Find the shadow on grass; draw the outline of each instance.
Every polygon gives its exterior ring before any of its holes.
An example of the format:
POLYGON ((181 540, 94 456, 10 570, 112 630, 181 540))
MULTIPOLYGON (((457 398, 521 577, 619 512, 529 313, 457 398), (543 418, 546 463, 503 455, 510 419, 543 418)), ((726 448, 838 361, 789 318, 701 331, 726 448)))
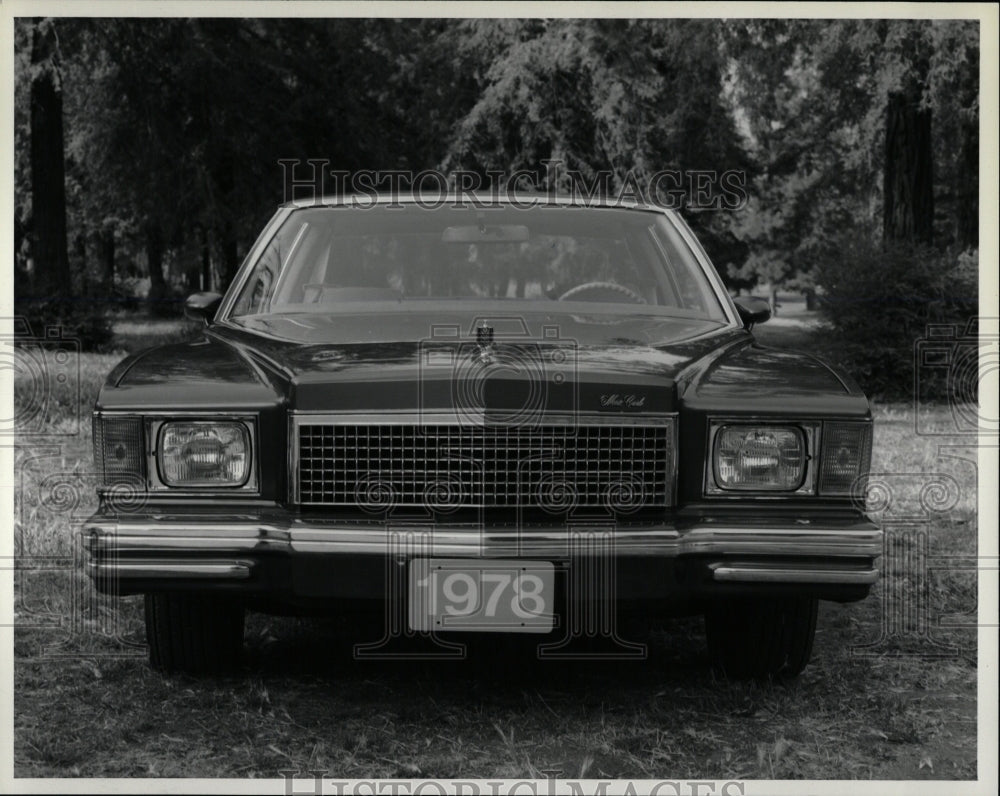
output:
POLYGON ((582 639, 571 647, 545 650, 544 645, 555 645, 557 637, 496 634, 449 634, 446 647, 420 637, 402 638, 380 646, 377 622, 366 628, 350 621, 334 618, 287 619, 252 614, 248 628, 244 671, 263 678, 316 678, 343 681, 365 681, 377 676, 404 682, 411 679, 446 682, 449 687, 477 688, 485 681, 501 691, 532 686, 565 687, 586 686, 587 682, 610 680, 620 687, 647 689, 652 681, 710 677, 700 617, 681 619, 662 624, 639 643, 645 646, 645 655, 602 640, 582 639))

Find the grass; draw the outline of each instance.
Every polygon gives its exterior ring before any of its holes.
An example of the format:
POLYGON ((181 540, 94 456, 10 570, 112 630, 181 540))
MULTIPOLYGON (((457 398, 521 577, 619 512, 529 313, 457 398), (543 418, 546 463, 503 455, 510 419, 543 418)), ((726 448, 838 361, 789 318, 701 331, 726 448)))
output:
MULTIPOLYGON (((116 600, 93 596, 81 571, 73 527, 94 508, 88 415, 95 393, 118 355, 81 355, 79 387, 56 385, 44 436, 23 434, 17 439, 16 548, 21 557, 16 577, 14 772, 21 777, 83 776, 106 777, 279 777, 282 770, 325 770, 327 777, 541 777, 554 769, 571 778, 972 779, 976 777, 976 473, 971 461, 942 455, 941 444, 969 444, 968 437, 917 435, 911 406, 878 406, 873 467, 893 500, 876 505, 887 528, 896 528, 900 553, 885 560, 886 572, 868 601, 847 605, 822 603, 813 661, 796 682, 759 685, 716 681, 707 666, 700 620, 680 619, 652 634, 647 661, 557 663, 533 659, 502 648, 491 658, 458 662, 354 661, 351 644, 378 634, 334 621, 250 616, 246 660, 239 675, 214 681, 160 676, 145 666, 140 598, 116 600), (928 624, 898 608, 916 603, 926 606, 928 624), (924 541, 928 572, 909 554, 924 541), (884 615, 894 617, 900 632, 884 635, 884 615), (86 412, 75 428, 70 416, 74 407, 86 412)), ((934 407, 929 431, 946 431, 951 421, 948 406, 934 407)), ((15 383, 16 401, 34 393, 15 383)))

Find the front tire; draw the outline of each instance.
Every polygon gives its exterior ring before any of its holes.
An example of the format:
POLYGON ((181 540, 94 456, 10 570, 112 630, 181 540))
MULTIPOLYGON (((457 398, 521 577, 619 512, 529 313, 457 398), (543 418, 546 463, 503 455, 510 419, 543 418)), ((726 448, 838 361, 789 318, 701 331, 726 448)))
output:
POLYGON ((721 601, 712 606, 705 614, 705 625, 710 658, 714 667, 727 678, 741 680, 751 679, 794 678, 803 670, 810 660, 815 632, 818 601, 812 598, 785 597, 721 601))
POLYGON ((238 601, 217 595, 177 592, 145 594, 145 620, 150 664, 155 669, 166 672, 181 672, 199 675, 221 674, 236 667, 242 651, 245 614, 243 606, 238 601))

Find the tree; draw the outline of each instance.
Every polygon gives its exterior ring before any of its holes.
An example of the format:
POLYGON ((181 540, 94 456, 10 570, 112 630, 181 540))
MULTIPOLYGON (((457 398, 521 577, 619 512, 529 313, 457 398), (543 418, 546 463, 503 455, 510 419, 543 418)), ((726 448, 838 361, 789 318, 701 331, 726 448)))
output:
POLYGON ((30 149, 34 277, 33 291, 37 297, 53 298, 65 295, 70 284, 70 276, 67 246, 63 127, 63 101, 58 38, 54 19, 47 18, 32 22, 31 32, 30 149))
POLYGON ((879 23, 879 39, 886 55, 886 66, 881 83, 885 91, 885 103, 882 234, 886 240, 914 240, 929 244, 933 238, 933 208, 932 109, 924 99, 927 89, 931 45, 929 24, 902 22, 895 24, 879 23))
POLYGON ((980 32, 977 22, 954 23, 934 22, 930 28, 930 51, 925 101, 934 110, 933 131, 933 149, 935 153, 935 204, 945 221, 935 229, 935 238, 947 245, 953 239, 959 250, 978 249, 979 147, 979 54, 980 32))
POLYGON ((886 117, 885 150, 883 188, 883 236, 888 240, 918 240, 929 244, 933 237, 933 191, 931 143, 932 111, 920 107, 918 98, 902 92, 892 92, 888 98, 886 117))
POLYGON ((172 284, 224 287, 235 273, 248 245, 272 208, 284 199, 280 160, 290 157, 326 159, 330 168, 349 172, 364 168, 431 167, 441 159, 450 116, 429 125, 431 90, 446 94, 452 81, 447 59, 427 81, 428 61, 419 45, 440 21, 412 25, 390 20, 112 19, 72 21, 78 44, 68 78, 74 121, 70 148, 74 165, 76 223, 88 227, 108 275, 110 253, 145 261, 154 299, 170 293, 172 284), (414 100, 423 97, 420 116, 412 112, 414 100))
POLYGON ((978 210, 978 30, 976 23, 960 21, 870 21, 740 20, 726 24, 722 41, 728 65, 727 96, 752 156, 761 166, 751 205, 766 213, 741 213, 734 229, 758 256, 740 267, 742 277, 769 278, 800 289, 813 289, 819 276, 814 266, 849 229, 855 234, 935 240, 943 247, 958 239, 965 248, 976 236, 974 225, 978 210))
POLYGON ((745 209, 693 211, 688 218, 732 287, 765 281, 809 291, 817 283, 816 262, 846 228, 876 237, 886 218, 893 236, 919 230, 941 246, 975 247, 978 234, 978 30, 973 23, 956 21, 622 20, 148 19, 19 20, 15 105, 17 211, 23 233, 36 242, 37 275, 49 286, 113 285, 124 270, 147 268, 155 298, 197 285, 224 288, 270 209, 285 198, 281 159, 321 158, 334 170, 440 168, 529 173, 561 190, 573 186, 570 169, 589 182, 608 172, 611 192, 663 170, 742 170, 752 199, 745 209), (561 161, 559 176, 549 175, 545 163, 561 161))
MULTIPOLYGON (((443 167, 472 169, 484 175, 491 169, 508 175, 524 169, 540 183, 552 178, 545 161, 559 161, 562 167, 554 188, 573 189, 572 171, 588 182, 610 171, 608 192, 617 192, 633 181, 643 191, 654 174, 666 170, 750 171, 752 166, 740 143, 733 119, 721 99, 722 69, 716 23, 700 20, 558 20, 463 21, 448 32, 467 70, 478 77, 477 99, 460 121, 450 141, 443 167)), ((709 209, 691 213, 689 218, 711 254, 722 266, 746 254, 730 233, 731 213, 709 209)))

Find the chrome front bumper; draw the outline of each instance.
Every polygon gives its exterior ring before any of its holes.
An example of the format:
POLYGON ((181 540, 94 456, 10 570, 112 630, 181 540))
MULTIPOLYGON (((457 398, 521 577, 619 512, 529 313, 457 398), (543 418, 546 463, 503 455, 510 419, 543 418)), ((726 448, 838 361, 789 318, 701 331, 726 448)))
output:
POLYGON ((882 553, 882 530, 860 515, 822 520, 722 522, 705 518, 685 524, 618 527, 586 524, 540 529, 486 529, 474 527, 308 521, 297 518, 264 521, 251 517, 224 520, 166 515, 112 519, 95 515, 83 527, 91 575, 96 578, 131 579, 188 579, 230 581, 248 580, 262 560, 277 557, 389 558, 401 562, 420 557, 450 558, 571 560, 582 557, 606 556, 617 559, 698 559, 704 561, 712 581, 723 583, 835 584, 869 586, 879 577, 876 562, 882 553))

